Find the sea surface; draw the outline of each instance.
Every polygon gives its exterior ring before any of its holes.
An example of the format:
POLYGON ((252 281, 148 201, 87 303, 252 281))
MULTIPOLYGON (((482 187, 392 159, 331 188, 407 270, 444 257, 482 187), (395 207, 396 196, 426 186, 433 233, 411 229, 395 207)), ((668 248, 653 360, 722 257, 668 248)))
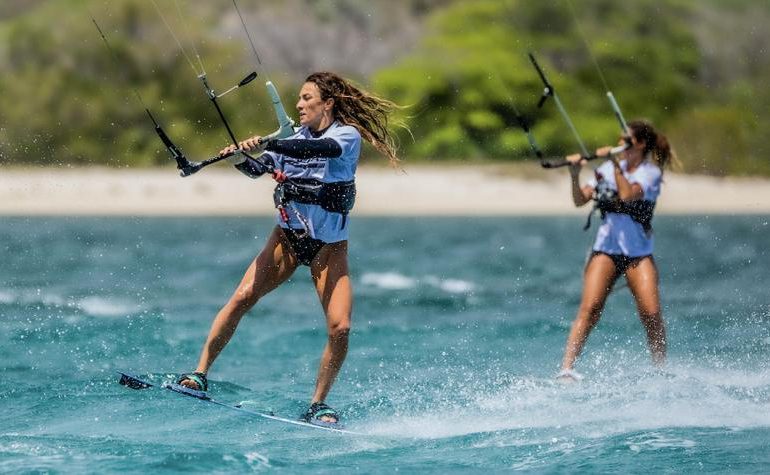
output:
MULTIPOLYGON (((580 299, 582 269, 595 229, 584 234, 580 217, 494 218, 352 218, 350 258, 355 304, 349 355, 328 402, 342 412, 346 426, 361 435, 342 435, 255 418, 163 390, 133 390, 117 384, 117 371, 131 372, 160 383, 194 367, 214 315, 225 302, 273 226, 271 218, 1 218, 0 231, 0 473, 232 473, 255 472, 308 473, 496 473, 515 470, 543 473, 770 473, 770 217, 656 216, 656 252, 670 356, 664 369, 653 369, 629 288, 618 285, 577 366, 586 379, 570 386, 555 382, 565 340, 580 299)), ((324 320, 306 267, 298 269, 292 280, 263 299, 247 316, 210 372, 211 396, 228 404, 243 401, 291 418, 306 410, 325 337, 324 320)))

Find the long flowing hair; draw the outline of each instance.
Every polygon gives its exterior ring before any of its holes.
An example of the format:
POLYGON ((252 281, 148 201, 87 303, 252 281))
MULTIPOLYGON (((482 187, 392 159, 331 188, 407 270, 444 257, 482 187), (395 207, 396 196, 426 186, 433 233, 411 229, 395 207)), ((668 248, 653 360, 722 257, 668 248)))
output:
POLYGON ((362 136, 366 140, 377 150, 388 158, 393 166, 398 166, 397 146, 395 138, 390 129, 390 115, 394 110, 400 108, 397 104, 365 91, 348 80, 330 72, 317 72, 308 76, 305 81, 314 83, 319 89, 322 100, 333 99, 334 103, 333 113, 335 119, 344 124, 355 127, 362 136))
POLYGON ((676 154, 672 148, 666 136, 656 130, 650 122, 645 120, 633 120, 627 124, 637 142, 642 140, 645 144, 644 155, 651 154, 652 159, 660 169, 669 168, 676 170, 681 169, 681 165, 676 154))

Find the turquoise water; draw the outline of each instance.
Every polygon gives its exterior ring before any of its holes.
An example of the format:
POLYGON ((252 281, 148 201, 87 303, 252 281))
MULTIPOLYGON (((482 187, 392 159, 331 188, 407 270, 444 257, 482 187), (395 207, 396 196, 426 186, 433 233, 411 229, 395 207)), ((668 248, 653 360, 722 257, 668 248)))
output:
MULTIPOLYGON (((549 473, 770 472, 770 324, 768 216, 729 217, 656 217, 657 259, 670 342, 669 363, 661 373, 651 368, 640 323, 627 287, 615 290, 577 368, 587 376, 582 383, 563 387, 553 381, 581 291, 580 273, 592 235, 581 231, 581 218, 433 218, 353 219, 351 263, 356 297, 350 355, 328 402, 343 411, 348 428, 366 435, 343 436, 256 419, 161 391, 134 391, 116 384, 118 369, 133 372, 161 382, 176 372, 192 370, 211 321, 271 229, 271 219, 169 218, 2 218, 0 240, 0 472, 133 473, 280 471, 286 473, 311 472, 410 473, 497 472, 515 469, 549 473)), ((291 418, 306 409, 324 336, 324 324, 306 267, 287 284, 268 296, 243 320, 235 337, 210 372, 213 397, 228 402, 247 400, 291 418)))

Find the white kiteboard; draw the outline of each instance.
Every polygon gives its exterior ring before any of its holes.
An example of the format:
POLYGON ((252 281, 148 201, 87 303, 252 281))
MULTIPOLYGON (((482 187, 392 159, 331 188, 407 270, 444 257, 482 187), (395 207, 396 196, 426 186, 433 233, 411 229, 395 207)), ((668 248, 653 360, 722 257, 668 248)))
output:
POLYGON ((362 434, 347 430, 339 423, 308 422, 276 416, 270 411, 262 412, 248 409, 243 407, 244 403, 234 404, 230 404, 218 401, 209 397, 207 393, 202 391, 198 391, 175 383, 164 383, 159 386, 142 379, 136 376, 121 372, 118 372, 121 376, 118 383, 132 389, 146 389, 156 387, 168 390, 172 393, 194 398, 199 401, 212 404, 230 409, 248 415, 307 428, 318 429, 337 433, 355 435, 360 435, 362 434))

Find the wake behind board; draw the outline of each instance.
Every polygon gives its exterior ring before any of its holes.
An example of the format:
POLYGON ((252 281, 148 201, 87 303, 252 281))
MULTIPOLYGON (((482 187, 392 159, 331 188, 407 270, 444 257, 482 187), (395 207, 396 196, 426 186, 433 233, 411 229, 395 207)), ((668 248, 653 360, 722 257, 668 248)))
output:
POLYGON ((204 391, 199 391, 173 383, 164 383, 159 386, 135 376, 122 372, 118 372, 121 376, 118 383, 132 389, 144 389, 156 387, 168 390, 173 393, 191 397, 197 400, 223 407, 245 414, 270 420, 308 428, 317 429, 338 433, 353 435, 360 435, 362 434, 346 430, 338 424, 329 423, 325 424, 319 422, 313 423, 276 416, 270 411, 261 412, 244 408, 241 404, 230 404, 221 402, 211 398, 204 391))

